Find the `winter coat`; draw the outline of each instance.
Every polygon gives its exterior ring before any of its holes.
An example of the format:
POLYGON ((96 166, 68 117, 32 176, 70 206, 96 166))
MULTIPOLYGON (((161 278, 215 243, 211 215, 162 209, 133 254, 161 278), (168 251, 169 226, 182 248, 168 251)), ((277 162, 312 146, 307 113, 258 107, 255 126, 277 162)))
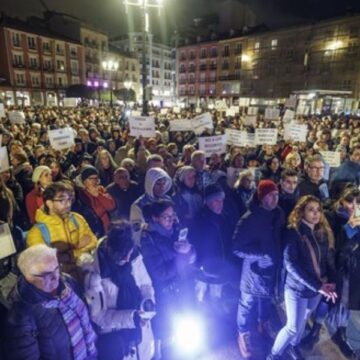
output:
POLYGON ((13 169, 13 173, 15 177, 15 178, 22 188, 24 196, 24 197, 33 189, 32 174, 32 169, 30 165, 31 164, 26 164, 22 164, 17 167, 13 169))
POLYGON ((235 229, 234 238, 235 247, 234 254, 243 259, 243 265, 240 284, 240 289, 246 293, 262 297, 267 297, 273 295, 279 280, 281 266, 282 250, 281 234, 285 224, 283 211, 278 207, 271 211, 265 210, 255 198, 248 211, 241 217, 235 229), (265 256, 271 260, 266 262, 263 261, 265 256))
POLYGON ((330 282, 335 280, 334 252, 329 250, 329 242, 324 234, 322 240, 320 240, 320 235, 311 230, 307 225, 301 223, 298 231, 293 229, 287 229, 284 235, 285 246, 284 255, 284 264, 286 271, 286 277, 285 288, 291 290, 301 297, 306 298, 314 297, 324 282, 330 282), (303 239, 303 235, 307 237, 313 248, 320 270, 320 279, 317 275, 312 260, 311 254, 307 245, 303 239))
POLYGON ((360 186, 360 165, 357 163, 348 159, 340 165, 332 175, 330 179, 331 189, 336 191, 338 187, 342 188, 347 183, 351 183, 355 186, 360 186))
POLYGON ((130 219, 130 212, 131 206, 136 200, 141 195, 139 187, 137 183, 131 180, 129 187, 125 190, 121 189, 116 183, 112 183, 106 188, 107 192, 111 195, 114 200, 116 204, 115 208, 111 213, 111 218, 115 220, 118 219, 130 219))
MULTIPOLYGON (((104 243, 100 242, 95 252, 94 256, 83 256, 80 262, 80 266, 85 273, 84 286, 84 292, 89 308, 91 319, 97 327, 99 334, 106 334, 115 331, 127 329, 135 329, 136 325, 134 321, 134 313, 142 307, 135 309, 118 309, 117 304, 119 289, 109 276, 103 276, 100 269, 99 255, 99 251, 104 243)), ((154 304, 154 291, 151 280, 145 267, 142 256, 136 251, 131 260, 131 274, 140 292, 143 304, 147 300, 151 300, 154 304)), ((142 336, 142 342, 137 346, 139 360, 149 360, 153 357, 154 340, 150 322, 141 328, 142 336)))
POLYGON ((284 211, 285 219, 287 220, 291 212, 294 208, 299 198, 299 195, 297 190, 292 194, 290 194, 280 190, 279 195, 279 202, 278 204, 280 208, 284 211))
POLYGON ((36 185, 31 192, 27 194, 26 199, 26 208, 27 214, 32 225, 35 223, 35 216, 37 209, 41 208, 44 204, 41 191, 36 185))
MULTIPOLYGON (((20 278, 14 291, 14 303, 7 317, 5 328, 4 350, 5 359, 14 360, 73 360, 72 346, 67 327, 61 314, 57 309, 52 308, 48 308, 43 304, 47 301, 56 299, 55 297, 39 290, 26 281, 22 276, 20 278)), ((63 289, 65 285, 70 287, 74 290, 75 286, 73 281, 67 277, 63 277, 60 281, 60 285, 63 289)), ((88 357, 88 360, 96 358, 94 357, 88 357)))
MULTIPOLYGON (((88 224, 81 214, 73 212, 71 214, 73 220, 68 216, 64 219, 57 215, 49 215, 45 213, 43 209, 38 209, 35 217, 36 223, 41 223, 46 225, 50 238, 51 246, 57 249, 59 261, 64 268, 64 270, 70 271, 75 267, 75 263, 81 254, 89 252, 95 248, 97 243, 97 239, 91 230, 88 224), (81 239, 85 236, 90 236, 90 241, 85 245, 81 244, 81 239)), ((29 230, 27 237, 27 246, 46 243, 41 230, 36 224, 29 230)))
POLYGON ((323 201, 329 198, 329 191, 327 183, 325 180, 321 180, 318 184, 313 183, 305 173, 305 175, 300 181, 298 186, 299 196, 300 197, 307 195, 312 195, 323 201))

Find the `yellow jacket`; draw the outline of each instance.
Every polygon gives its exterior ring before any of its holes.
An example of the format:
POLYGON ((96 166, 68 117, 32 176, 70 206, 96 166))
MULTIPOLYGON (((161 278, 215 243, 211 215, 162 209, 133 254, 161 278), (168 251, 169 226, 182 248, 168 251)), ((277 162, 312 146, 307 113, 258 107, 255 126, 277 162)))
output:
MULTIPOLYGON (((97 243, 97 239, 84 218, 80 214, 73 212, 71 214, 76 221, 74 221, 68 217, 64 219, 57 215, 47 215, 42 208, 36 211, 35 218, 36 223, 40 223, 45 224, 49 234, 51 245, 58 250, 59 261, 65 263, 75 263, 78 258, 84 253, 86 253, 96 248, 97 243)), ((27 246, 29 247, 38 244, 44 244, 45 242, 42 232, 36 224, 29 230, 27 237, 27 246)))

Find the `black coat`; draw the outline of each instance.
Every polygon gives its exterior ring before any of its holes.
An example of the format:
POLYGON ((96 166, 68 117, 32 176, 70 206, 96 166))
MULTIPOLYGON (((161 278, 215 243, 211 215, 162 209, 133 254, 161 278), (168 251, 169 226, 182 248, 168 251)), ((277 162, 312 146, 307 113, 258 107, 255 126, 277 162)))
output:
POLYGON ((236 256, 244 259, 241 277, 240 288, 243 292, 257 296, 267 297, 273 295, 279 282, 282 254, 281 234, 285 225, 285 221, 283 211, 278 207, 271 211, 264 210, 255 198, 248 211, 242 216, 237 225, 234 235, 235 248, 234 252, 236 256), (263 262, 265 255, 271 259, 271 264, 263 262))
MULTIPOLYGON (((22 277, 19 279, 14 298, 15 302, 9 312, 5 325, 6 331, 4 335, 4 351, 5 359, 14 360, 73 360, 73 355, 70 337, 64 321, 58 309, 47 308, 41 304, 45 301, 53 299, 50 295, 42 292, 30 284, 22 277)), ((63 281, 69 286, 74 287, 74 285, 70 279, 64 277, 63 281)))
POLYGON ((284 263, 286 271, 286 277, 285 288, 293 291, 301 297, 306 298, 315 297, 322 285, 323 281, 330 282, 335 281, 334 252, 329 250, 329 245, 328 240, 324 235, 320 241, 320 236, 316 234, 306 225, 302 223, 297 231, 293 229, 288 229, 284 235, 285 246, 284 257, 284 263), (302 237, 305 236, 308 238, 314 249, 317 261, 320 267, 321 279, 316 274, 309 249, 302 237))
POLYGON ((303 179, 301 179, 298 186, 299 196, 301 197, 307 195, 312 195, 323 201, 329 198, 329 194, 326 194, 326 191, 324 192, 320 190, 326 188, 328 193, 329 191, 326 181, 322 180, 317 184, 316 184, 312 182, 311 181, 307 175, 304 175, 303 179))
POLYGON ((294 208, 299 197, 299 195, 297 189, 293 194, 289 194, 284 192, 280 190, 279 195, 279 207, 283 210, 285 215, 285 219, 287 220, 291 212, 294 208))

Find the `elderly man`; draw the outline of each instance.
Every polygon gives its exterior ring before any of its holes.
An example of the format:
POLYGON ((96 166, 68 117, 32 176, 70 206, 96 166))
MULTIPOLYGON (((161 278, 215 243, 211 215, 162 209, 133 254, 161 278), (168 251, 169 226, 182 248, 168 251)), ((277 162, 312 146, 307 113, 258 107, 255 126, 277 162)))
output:
POLYGON ((96 335, 92 328, 87 308, 75 291, 74 283, 69 277, 61 275, 55 250, 45 245, 37 245, 26 250, 19 256, 18 264, 21 274, 13 291, 14 302, 7 317, 5 326, 6 330, 4 345, 4 350, 5 359, 18 360, 36 359, 51 360, 88 360, 97 358, 97 352, 95 347, 96 335))

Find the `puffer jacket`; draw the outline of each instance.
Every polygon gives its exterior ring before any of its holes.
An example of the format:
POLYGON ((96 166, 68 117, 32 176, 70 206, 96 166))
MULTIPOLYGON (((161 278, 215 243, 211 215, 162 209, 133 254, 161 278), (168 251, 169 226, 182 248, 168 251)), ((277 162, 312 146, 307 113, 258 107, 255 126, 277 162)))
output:
MULTIPOLYGON (((21 276, 14 290, 13 295, 14 300, 13 305, 8 314, 5 325, 6 331, 4 334, 4 354, 6 360, 73 360, 73 356, 71 342, 68 330, 59 310, 52 308, 48 308, 44 305, 46 301, 54 300, 54 296, 45 293, 39 290, 30 284, 21 276)), ((73 281, 68 277, 63 277, 60 281, 60 287, 69 286, 74 290, 76 287, 73 281)), ((88 356, 88 360, 97 358, 88 356)))
MULTIPOLYGON (((71 212, 74 221, 68 216, 63 219, 57 215, 49 215, 45 213, 43 209, 38 209, 35 217, 36 223, 41 223, 46 225, 50 238, 51 246, 58 250, 58 257, 64 271, 68 271, 67 266, 71 270, 75 265, 76 261, 80 256, 81 254, 89 252, 95 248, 97 243, 97 239, 91 230, 87 222, 79 213, 71 212), (88 236, 90 240, 87 244, 83 245, 81 244, 81 240, 84 236, 88 236)), ((39 226, 35 225, 29 230, 27 237, 27 246, 46 243, 39 226)))
POLYGON ((284 264, 286 271, 285 289, 289 289, 296 293, 300 297, 308 298, 316 296, 323 282, 333 282, 335 278, 334 252, 329 250, 329 246, 328 239, 324 237, 320 241, 320 236, 313 231, 306 225, 301 223, 298 231, 294 229, 287 229, 284 235, 285 244, 284 257, 284 264), (316 258, 320 268, 320 279, 316 274, 308 246, 302 237, 306 236, 313 247, 316 258))
POLYGON ((281 236, 285 223, 283 211, 278 207, 271 211, 265 210, 259 203, 257 199, 254 199, 249 209, 240 219, 235 229, 234 238, 235 247, 234 254, 238 257, 243 259, 243 265, 240 284, 241 291, 255 296, 266 297, 273 295, 279 282, 282 256, 282 247, 281 236), (264 262, 265 256, 271 259, 271 261, 264 262))

